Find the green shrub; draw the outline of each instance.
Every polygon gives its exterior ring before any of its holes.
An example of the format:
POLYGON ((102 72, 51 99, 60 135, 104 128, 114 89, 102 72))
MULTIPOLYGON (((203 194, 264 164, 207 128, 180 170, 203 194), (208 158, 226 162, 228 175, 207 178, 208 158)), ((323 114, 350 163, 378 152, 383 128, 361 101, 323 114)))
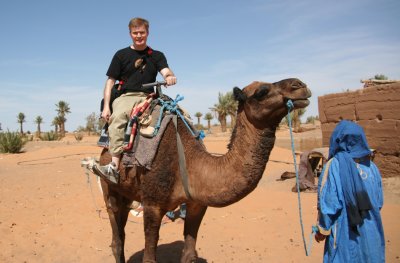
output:
POLYGON ((52 131, 48 132, 41 133, 43 134, 40 137, 41 140, 46 141, 56 141, 61 139, 61 136, 56 133, 52 131))
POLYGON ((20 134, 16 132, 12 132, 6 131, 8 132, 0 133, 0 152, 5 153, 19 153, 26 142, 20 134))

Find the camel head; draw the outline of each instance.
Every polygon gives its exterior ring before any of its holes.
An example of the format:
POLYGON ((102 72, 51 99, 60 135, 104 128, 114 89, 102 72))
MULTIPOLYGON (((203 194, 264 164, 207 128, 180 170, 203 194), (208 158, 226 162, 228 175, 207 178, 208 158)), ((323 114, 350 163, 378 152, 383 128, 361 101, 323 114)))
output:
POLYGON ((311 92, 303 82, 295 78, 291 78, 272 83, 258 82, 254 82, 247 86, 242 90, 236 87, 234 88, 233 92, 235 99, 239 102, 238 111, 238 116, 244 113, 248 121, 254 125, 258 129, 262 129, 268 127, 277 127, 288 111, 286 104, 289 99, 293 101, 294 109, 304 108, 310 104, 308 99, 311 95, 311 92))

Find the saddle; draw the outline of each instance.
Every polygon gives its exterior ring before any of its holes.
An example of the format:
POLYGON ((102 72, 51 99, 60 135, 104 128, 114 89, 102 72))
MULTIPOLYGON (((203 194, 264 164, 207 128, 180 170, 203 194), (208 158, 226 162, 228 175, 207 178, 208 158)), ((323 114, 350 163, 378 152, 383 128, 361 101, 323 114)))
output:
MULTIPOLYGON (((161 98, 152 99, 145 108, 140 110, 134 108, 144 106, 142 105, 138 105, 132 109, 132 112, 139 112, 138 116, 131 116, 131 120, 127 125, 125 131, 124 146, 124 150, 121 161, 126 167, 141 166, 149 170, 151 169, 152 162, 158 149, 159 144, 166 127, 171 120, 178 117, 183 118, 183 122, 187 123, 189 129, 195 130, 190 116, 186 111, 176 104, 176 101, 163 94, 161 98), (175 104, 176 108, 175 110, 165 106, 167 104, 175 104), (177 116, 177 111, 179 111, 179 116, 177 116), (132 124, 132 119, 135 122, 132 124)), ((108 122, 102 129, 97 145, 104 148, 109 148, 108 126, 108 122)))

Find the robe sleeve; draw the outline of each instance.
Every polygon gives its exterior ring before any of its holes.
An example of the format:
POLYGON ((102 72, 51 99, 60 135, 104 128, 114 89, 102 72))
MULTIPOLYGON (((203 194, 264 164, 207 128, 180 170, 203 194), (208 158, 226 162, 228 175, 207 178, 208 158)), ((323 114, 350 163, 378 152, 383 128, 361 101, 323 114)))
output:
POLYGON ((371 168, 375 176, 375 179, 377 183, 378 188, 377 199, 377 203, 380 211, 383 206, 384 200, 384 198, 382 184, 382 177, 379 171, 379 170, 375 164, 376 163, 371 162, 371 168))
POLYGON ((318 208, 319 212, 318 219, 318 227, 321 233, 325 235, 329 235, 332 227, 341 213, 343 206, 341 191, 341 186, 339 174, 339 165, 338 161, 333 157, 325 166, 319 179, 318 198, 318 208))

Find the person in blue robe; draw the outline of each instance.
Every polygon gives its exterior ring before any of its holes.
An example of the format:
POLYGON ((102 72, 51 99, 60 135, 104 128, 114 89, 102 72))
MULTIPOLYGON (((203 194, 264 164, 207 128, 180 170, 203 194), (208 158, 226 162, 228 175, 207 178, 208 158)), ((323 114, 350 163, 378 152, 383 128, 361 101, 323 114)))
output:
POLYGON ((328 161, 320 175, 318 186, 318 230, 314 238, 319 242, 325 239, 323 262, 371 262, 376 263, 385 262, 385 244, 384 233, 380 211, 383 205, 383 196, 381 175, 377 167, 372 160, 372 155, 362 127, 351 121, 342 120, 335 128, 331 136, 328 161))

